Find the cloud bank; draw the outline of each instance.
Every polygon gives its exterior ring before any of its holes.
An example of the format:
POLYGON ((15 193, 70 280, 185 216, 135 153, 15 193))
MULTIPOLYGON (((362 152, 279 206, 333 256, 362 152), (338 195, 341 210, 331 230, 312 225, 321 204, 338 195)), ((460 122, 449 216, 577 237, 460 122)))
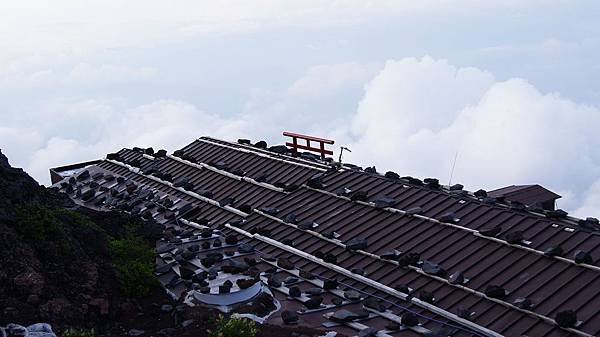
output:
POLYGON ((454 66, 443 60, 426 56, 387 61, 384 65, 348 63, 311 67, 299 78, 280 90, 256 90, 238 116, 223 117, 183 101, 161 100, 134 106, 119 100, 54 100, 40 105, 40 111, 24 117, 32 123, 25 125, 14 122, 12 126, 0 128, 0 140, 9 156, 42 182, 48 182, 47 167, 96 158, 125 146, 160 146, 172 150, 202 135, 210 135, 233 140, 243 137, 281 142, 280 132, 285 129, 332 137, 337 144, 350 147, 353 152, 345 154, 345 159, 364 166, 376 165, 380 171, 393 170, 405 175, 436 177, 445 183, 449 180, 454 156, 457 160, 452 181, 462 183, 470 189, 490 189, 512 184, 539 183, 564 196, 558 205, 581 216, 600 215, 600 141, 595 130, 600 123, 599 107, 578 104, 555 93, 543 93, 525 80, 517 78, 499 81, 490 72, 476 68, 454 66))
POLYGON ((397 61, 388 61, 383 69, 367 86, 349 130, 349 141, 352 151, 351 158, 362 163, 373 163, 382 169, 395 169, 403 174, 437 177, 448 183, 455 155, 457 159, 453 181, 462 183, 471 188, 495 188, 513 184, 539 183, 563 195, 560 205, 567 209, 591 212, 590 205, 599 205, 596 194, 600 189, 600 140, 597 136, 597 128, 600 123, 600 108, 575 103, 555 93, 543 94, 524 79, 495 80, 492 74, 475 68, 459 68, 440 60, 425 57, 421 59, 410 58, 397 61))

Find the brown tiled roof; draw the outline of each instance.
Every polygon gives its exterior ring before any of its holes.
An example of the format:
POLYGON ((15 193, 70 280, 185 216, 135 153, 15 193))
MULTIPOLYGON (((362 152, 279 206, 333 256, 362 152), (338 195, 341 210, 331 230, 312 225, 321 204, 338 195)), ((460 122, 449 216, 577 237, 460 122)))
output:
POLYGON ((562 197, 561 196, 539 185, 536 184, 532 185, 513 185, 501 188, 488 192, 489 195, 493 197, 505 197, 507 200, 520 202, 526 205, 533 205, 537 203, 542 203, 555 200, 562 197))
MULTIPOLYGON (((55 185, 86 206, 124 209, 131 212, 145 212, 145 208, 127 207, 110 195, 122 193, 128 182, 135 182, 139 189, 154 190, 180 201, 175 206, 176 219, 206 224, 226 235, 239 235, 263 254, 289 258, 296 268, 310 272, 324 279, 336 279, 342 288, 357 288, 364 297, 373 296, 382 299, 389 312, 376 312, 368 319, 350 324, 332 325, 325 316, 335 309, 330 306, 318 312, 303 312, 301 323, 353 335, 362 327, 374 327, 382 333, 394 336, 419 335, 445 327, 448 335, 541 336, 592 336, 600 334, 600 268, 596 259, 600 256, 600 229, 594 219, 578 220, 559 211, 547 212, 502 203, 483 192, 473 193, 440 185, 434 180, 420 180, 389 173, 385 175, 348 165, 340 167, 310 156, 293 156, 205 137, 197 140, 172 155, 156 156, 151 151, 123 149, 108 159, 87 168, 92 173, 110 174, 125 178, 119 182, 99 180, 92 198, 82 202, 81 197, 90 187, 91 177, 73 189, 66 180, 55 185), (385 330, 386 324, 408 311, 418 314, 424 330, 415 329, 399 332, 385 330), (568 310, 575 311, 578 322, 569 327, 559 327, 555 320, 558 314, 568 310), (420 298, 428 291, 436 300, 427 303, 420 298), (172 185, 182 178, 187 179, 183 188, 172 185), (191 205, 184 213, 177 211, 187 203, 191 205), (583 251, 591 255, 592 261, 587 260, 583 251), (461 319, 465 312, 473 314, 461 319)), ((302 302, 279 295, 289 309, 303 307, 302 302)), ((159 213, 148 212, 159 221, 170 222, 159 213)), ((310 281, 300 278, 301 288, 310 286, 310 281)), ((360 303, 348 303, 340 307, 361 307, 360 303)), ((262 260, 259 266, 267 268, 270 262, 262 260)), ((327 296, 341 296, 333 290, 327 296)), ((270 319, 277 323, 277 315, 270 319)))

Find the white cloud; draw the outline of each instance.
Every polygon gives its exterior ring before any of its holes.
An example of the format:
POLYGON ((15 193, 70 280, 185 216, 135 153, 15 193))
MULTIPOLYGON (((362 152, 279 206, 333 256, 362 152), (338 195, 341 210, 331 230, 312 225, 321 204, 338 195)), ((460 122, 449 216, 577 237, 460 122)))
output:
POLYGON ((322 98, 322 97, 336 94, 350 86, 355 85, 361 86, 373 77, 373 75, 378 68, 376 65, 364 65, 354 62, 343 63, 330 65, 320 65, 309 68, 302 77, 294 82, 287 90, 287 95, 294 96, 298 99, 322 98))
POLYGON ((575 103, 556 94, 544 94, 521 78, 497 82, 490 73, 472 68, 457 68, 444 61, 425 57, 419 60, 409 59, 388 62, 383 70, 369 83, 354 120, 348 141, 353 152, 346 157, 364 164, 375 163, 381 170, 394 169, 401 173, 420 177, 433 176, 447 184, 454 156, 459 153, 453 181, 462 183, 471 188, 494 188, 512 184, 539 183, 564 195, 561 206, 573 210, 581 205, 583 198, 594 199, 591 195, 585 196, 588 187, 600 178, 600 140, 595 129, 600 123, 600 108, 575 103))
POLYGON ((173 150, 204 134, 232 140, 244 137, 282 142, 280 132, 286 129, 335 138, 337 145, 348 145, 354 152, 345 154, 345 159, 365 166, 375 164, 380 171, 393 170, 403 174, 421 177, 434 176, 446 184, 455 153, 459 153, 453 181, 463 183, 470 189, 499 187, 511 184, 539 183, 563 195, 561 206, 581 216, 596 214, 600 198, 600 142, 595 129, 600 123, 600 108, 576 103, 555 93, 545 94, 523 79, 498 80, 489 72, 475 68, 456 67, 443 60, 425 57, 390 60, 383 66, 355 63, 344 63, 310 67, 300 78, 279 90, 256 90, 240 115, 226 118, 203 110, 191 104, 175 100, 156 100, 146 104, 134 105, 119 99, 57 99, 41 103, 38 109, 0 129, 0 144, 8 148, 7 155, 43 182, 48 182, 48 167, 97 158, 126 146, 153 146, 173 150))
POLYGON ((358 101, 363 93, 363 87, 379 70, 380 66, 373 64, 362 64, 354 62, 346 63, 319 65, 308 68, 303 75, 292 83, 286 88, 279 90, 272 90, 256 89, 250 99, 245 105, 243 113, 238 118, 253 131, 250 135, 273 140, 280 140, 281 132, 286 130, 291 131, 332 135, 336 133, 340 125, 346 125, 358 101))
POLYGON ((222 137, 237 132, 235 121, 230 121, 200 110, 186 102, 163 100, 129 108, 118 102, 112 101, 107 102, 92 100, 84 101, 58 101, 51 104, 36 118, 30 119, 33 124, 29 126, 34 132, 27 129, 17 127, 0 129, 0 142, 8 151, 3 149, 13 164, 21 166, 41 183, 48 183, 49 179, 48 168, 70 163, 101 158, 107 153, 116 151, 124 147, 140 146, 145 147, 151 146, 174 150, 203 135, 209 134, 222 137))
POLYGON ((39 86, 47 86, 56 87, 57 85, 66 86, 70 86, 93 85, 98 86, 115 83, 121 83, 145 81, 152 79, 157 75, 157 69, 150 67, 132 67, 120 65, 108 64, 101 64, 97 65, 81 62, 69 67, 45 68, 45 65, 40 65, 43 67, 28 66, 29 69, 22 69, 18 67, 6 68, 3 73, 0 73, 0 84, 13 89, 18 86, 28 88, 39 86))

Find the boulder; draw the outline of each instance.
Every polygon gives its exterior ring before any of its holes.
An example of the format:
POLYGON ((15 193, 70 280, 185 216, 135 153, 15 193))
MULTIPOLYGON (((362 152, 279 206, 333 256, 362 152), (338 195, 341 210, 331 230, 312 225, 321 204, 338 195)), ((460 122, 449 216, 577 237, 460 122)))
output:
POLYGON ((352 301, 357 301, 361 299, 361 294, 354 290, 346 290, 344 293, 344 297, 349 300, 352 301))
POLYGON ((268 148, 269 151, 272 152, 279 154, 285 154, 290 150, 284 145, 275 145, 268 148))
POLYGON ((236 283, 240 289, 246 289, 256 284, 257 280, 255 279, 240 279, 236 280, 236 283))
POLYGON ((410 292, 410 288, 405 284, 399 284, 395 286, 394 287, 395 290, 405 294, 409 294, 410 292))
POLYGON ((481 189, 478 190, 474 192, 474 196, 478 198, 483 198, 487 197, 487 192, 485 190, 481 189))
POLYGON ((448 213, 443 214, 439 219, 440 222, 451 223, 457 223, 461 220, 456 216, 456 214, 452 212, 448 212, 448 213))
POLYGON ((533 303, 527 298, 523 297, 519 297, 513 301, 513 305, 514 305, 519 308, 528 310, 532 308, 533 307, 533 303))
POLYGON ((461 184, 455 184, 449 187, 450 192, 451 191, 458 191, 463 190, 464 186, 461 184))
POLYGON ((238 238, 234 235, 230 235, 225 238, 225 243, 229 245, 233 245, 238 243, 238 238))
POLYGON ((400 176, 396 173, 391 171, 387 171, 384 176, 389 179, 396 180, 400 179, 400 176))
POLYGON ((495 285, 488 285, 484 291, 485 295, 491 298, 501 299, 501 300, 505 298, 507 294, 506 290, 503 288, 499 286, 495 285))
POLYGON ((277 266, 283 269, 290 270, 294 269, 294 265, 289 259, 285 258, 279 258, 277 261, 277 266))
POLYGON ((478 231, 479 234, 483 236, 492 237, 497 237, 497 236, 502 230, 502 228, 500 227, 495 227, 493 228, 483 229, 478 231))
POLYGON ((367 241, 366 239, 358 238, 354 238, 346 242, 346 247, 347 249, 352 251, 361 250, 365 250, 367 247, 367 241))
POLYGON ((315 275, 311 273, 304 270, 300 270, 299 275, 302 278, 307 280, 311 280, 315 279, 315 275))
POLYGON ((316 189, 321 189, 324 187, 321 176, 317 176, 310 177, 306 183, 307 186, 316 189))
POLYGON ((187 280, 191 280, 194 275, 195 272, 196 271, 188 267, 182 266, 181 265, 179 269, 180 271, 180 275, 182 279, 187 280))
POLYGON ((5 333, 7 337, 28 337, 29 333, 26 327, 16 324, 8 324, 4 329, 0 329, 0 336, 4 335, 4 333, 5 333))
POLYGON ((266 173, 262 173, 255 177, 254 176, 254 181, 262 183, 267 182, 268 178, 268 175, 266 173))
POLYGON ((399 256, 398 261, 400 267, 405 267, 411 265, 415 265, 419 262, 420 258, 420 254, 415 252, 408 252, 401 254, 400 257, 399 256))
POLYGON ((368 297, 367 299, 363 300, 363 304, 365 307, 373 309, 379 311, 385 311, 385 307, 381 302, 379 299, 372 297, 368 297))
POLYGON ((299 223, 298 222, 297 217, 294 213, 291 213, 287 215, 284 220, 286 223, 295 224, 299 223))
POLYGON ((304 302, 304 304, 308 309, 312 310, 320 308, 321 304, 323 301, 323 297, 319 296, 313 296, 308 300, 304 302))
POLYGON ((592 256, 587 252, 582 250, 577 250, 574 254, 574 261, 579 264, 592 264, 593 262, 592 256))
POLYGON ((289 276, 283 281, 285 285, 290 285, 298 282, 299 280, 298 278, 293 276, 289 276))
POLYGON ((351 271, 352 273, 363 276, 365 275, 365 273, 364 269, 360 268, 353 268, 351 271))
POLYGON ((290 287, 289 288, 289 296, 292 297, 299 297, 301 296, 301 292, 299 288, 300 287, 294 286, 290 287))
POLYGON ((276 208, 272 207, 264 207, 260 209, 260 211, 268 215, 274 216, 278 214, 279 212, 280 211, 276 208))
POLYGON ((333 313, 329 318, 332 321, 342 323, 350 322, 357 319, 361 317, 361 315, 351 311, 345 309, 341 309, 333 313))
POLYGON ((314 225, 313 221, 303 221, 297 225, 299 229, 304 230, 308 230, 312 229, 314 225))
POLYGON ((269 277, 267 282, 269 286, 276 288, 281 287, 282 283, 278 278, 273 275, 269 277))
POLYGON ((337 280, 325 280, 323 283, 323 289, 326 290, 330 290, 335 289, 338 287, 339 283, 337 280))
POLYGON ((323 262, 324 261, 328 263, 337 264, 337 257, 334 255, 330 253, 326 253, 323 258, 323 262))
POLYGON ((231 286, 226 284, 221 284, 223 285, 219 285, 219 294, 226 294, 230 293, 231 289, 231 286))
POLYGON ((36 324, 29 325, 27 328, 28 334, 29 332, 29 337, 56 337, 55 333, 54 333, 50 324, 44 323, 34 323, 36 324))
POLYGON ((546 214, 547 217, 553 219, 562 219, 567 217, 568 213, 565 211, 561 209, 556 209, 558 210, 548 211, 546 214))
POLYGON ((452 284, 457 284, 459 285, 464 284, 465 280, 464 274, 462 272, 458 271, 454 273, 448 278, 449 283, 452 284))
POLYGON ((422 208, 417 206, 418 207, 413 207, 406 210, 406 214, 410 216, 413 215, 417 215, 422 213, 423 212, 422 208))
POLYGON ((524 240, 523 233, 522 231, 516 230, 518 231, 511 232, 506 234, 505 237, 506 241, 511 244, 520 244, 524 240))
POLYGON ((425 302, 432 304, 435 302, 435 297, 433 293, 428 291, 424 291, 424 290, 419 293, 419 299, 425 302))
POLYGON ((561 311, 556 314, 555 319, 557 325, 564 328, 570 328, 575 326, 577 322, 577 317, 575 312, 571 310, 564 310, 566 311, 561 311))
POLYGON ((411 327, 417 326, 419 323, 419 321, 416 315, 410 312, 404 312, 401 317, 401 323, 406 326, 411 327))
POLYGON ((232 259, 228 259, 226 263, 227 264, 222 265, 221 267, 221 271, 231 274, 238 274, 243 273, 249 269, 249 265, 245 262, 232 259))
POLYGON ((368 198, 368 193, 365 191, 358 190, 353 192, 352 193, 350 197, 351 200, 354 201, 361 201, 366 202, 368 198))
POLYGON ((282 321, 286 324, 293 324, 298 322, 299 321, 299 317, 295 312, 288 310, 283 310, 281 314, 282 321))
POLYGON ((464 319, 470 320, 472 315, 474 314, 471 310, 461 307, 460 306, 457 310, 457 316, 464 319))
POLYGON ((266 142, 261 140, 261 141, 256 142, 254 145, 254 147, 262 149, 266 149, 267 148, 267 144, 266 142))
POLYGON ((375 207, 380 208, 394 207, 393 206, 398 202, 393 198, 385 196, 380 196, 382 197, 378 197, 372 201, 375 205, 375 207))
POLYGON ((564 253, 562 247, 558 246, 554 246, 550 247, 543 251, 546 256, 562 256, 564 253))
POLYGON ((253 209, 251 205, 247 204, 243 204, 238 207, 238 210, 247 214, 248 214, 252 213, 252 209, 253 209))
POLYGON ((254 251, 254 246, 248 243, 244 243, 240 245, 237 247, 239 253, 242 254, 250 253, 254 251))
POLYGON ((431 189, 436 189, 440 187, 439 180, 435 178, 426 178, 422 181, 426 184, 427 187, 433 188, 431 189))
POLYGON ((424 261, 421 267, 422 271, 426 273, 431 275, 443 277, 446 273, 446 271, 440 266, 430 261, 424 261))

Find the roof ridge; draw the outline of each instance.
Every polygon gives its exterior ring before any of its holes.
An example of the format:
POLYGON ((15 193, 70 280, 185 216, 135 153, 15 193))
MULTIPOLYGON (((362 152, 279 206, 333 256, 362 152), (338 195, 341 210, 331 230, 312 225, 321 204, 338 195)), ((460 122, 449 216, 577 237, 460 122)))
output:
MULTIPOLYGON (((473 191, 463 190, 465 193, 458 195, 451 193, 448 185, 439 185, 443 188, 437 189, 431 189, 415 184, 413 184, 402 178, 401 179, 403 184, 406 184, 421 190, 447 195, 454 198, 460 198, 461 196, 465 196, 469 197, 468 202, 477 202, 481 205, 487 207, 500 207, 505 210, 516 213, 516 210, 514 210, 507 204, 496 202, 493 204, 489 204, 482 202, 480 198, 476 197, 473 191)), ((600 230, 591 231, 581 227, 578 223, 580 221, 585 221, 586 219, 576 217, 568 215, 564 218, 570 222, 564 223, 560 223, 565 220, 557 219, 551 219, 546 216, 546 213, 539 213, 532 210, 527 206, 524 211, 528 216, 537 217, 557 223, 562 226, 572 226, 584 232, 595 235, 600 235, 600 230)), ((370 172, 351 170, 345 170, 345 172, 354 172, 399 184, 398 179, 391 179, 377 172, 374 173, 370 172)))

